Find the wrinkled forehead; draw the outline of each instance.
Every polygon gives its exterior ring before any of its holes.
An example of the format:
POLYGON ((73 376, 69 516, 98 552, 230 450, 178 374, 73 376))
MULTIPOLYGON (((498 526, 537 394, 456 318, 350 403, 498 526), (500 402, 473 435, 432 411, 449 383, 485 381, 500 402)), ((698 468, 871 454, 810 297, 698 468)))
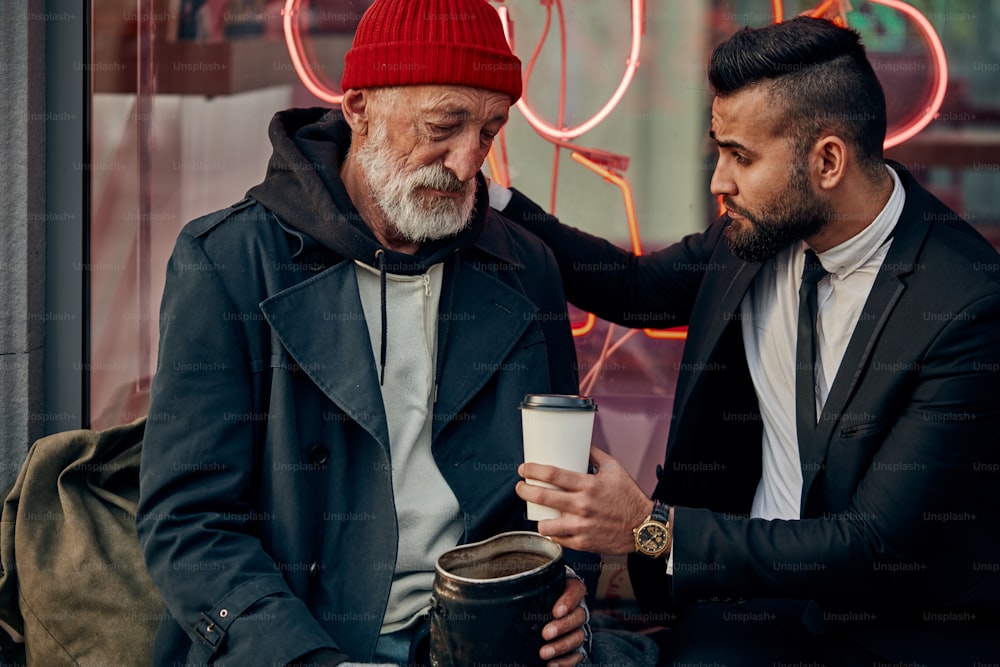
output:
POLYGON ((458 118, 483 122, 506 122, 512 101, 509 95, 486 89, 464 86, 429 84, 425 85, 401 86, 385 90, 376 96, 377 103, 384 102, 395 113, 409 113, 453 116, 458 118))

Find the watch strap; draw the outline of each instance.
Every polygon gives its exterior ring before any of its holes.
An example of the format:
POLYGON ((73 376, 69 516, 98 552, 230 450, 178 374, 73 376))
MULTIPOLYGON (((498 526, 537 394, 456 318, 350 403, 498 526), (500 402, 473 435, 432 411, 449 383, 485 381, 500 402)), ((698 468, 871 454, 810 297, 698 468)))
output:
POLYGON ((658 500, 654 500, 654 506, 650 515, 650 519, 657 521, 666 525, 669 523, 669 506, 658 500))

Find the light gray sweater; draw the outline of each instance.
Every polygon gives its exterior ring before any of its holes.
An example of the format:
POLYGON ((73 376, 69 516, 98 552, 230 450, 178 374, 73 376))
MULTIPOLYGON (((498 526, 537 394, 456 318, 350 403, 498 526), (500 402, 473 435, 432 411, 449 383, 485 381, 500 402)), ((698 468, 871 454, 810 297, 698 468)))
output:
POLYGON ((435 264, 424 275, 410 276, 386 274, 386 327, 382 327, 380 274, 377 270, 356 262, 358 285, 377 365, 379 360, 382 330, 387 332, 387 352, 382 397, 388 423, 394 501, 399 529, 399 538, 393 580, 382 628, 383 634, 407 627, 429 609, 436 560, 444 551, 457 545, 465 528, 457 499, 437 468, 431 450, 438 314, 443 272, 443 264, 435 264))

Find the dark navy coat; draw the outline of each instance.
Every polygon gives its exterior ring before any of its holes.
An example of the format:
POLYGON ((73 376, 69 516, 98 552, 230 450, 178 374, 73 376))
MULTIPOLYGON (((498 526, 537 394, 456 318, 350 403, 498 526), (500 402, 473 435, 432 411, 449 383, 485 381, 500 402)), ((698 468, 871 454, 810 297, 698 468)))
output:
MULTIPOLYGON (((161 315, 160 353, 143 453, 138 530, 151 576, 164 595, 171 617, 164 621, 157 640, 156 664, 280 665, 320 647, 332 647, 357 661, 371 660, 387 601, 397 546, 387 427, 372 348, 351 260, 335 256, 303 234, 292 230, 256 201, 251 199, 193 222, 181 234, 169 264, 161 315)), ((448 331, 439 394, 433 417, 433 455, 460 504, 467 543, 507 530, 532 529, 513 490, 522 456, 519 404, 526 393, 576 393, 578 385, 573 342, 556 263, 544 244, 491 211, 480 238, 445 261, 445 282, 454 284, 452 295, 442 294, 439 331, 448 331)), ((597 575, 596 560, 577 561, 583 575, 597 575)))

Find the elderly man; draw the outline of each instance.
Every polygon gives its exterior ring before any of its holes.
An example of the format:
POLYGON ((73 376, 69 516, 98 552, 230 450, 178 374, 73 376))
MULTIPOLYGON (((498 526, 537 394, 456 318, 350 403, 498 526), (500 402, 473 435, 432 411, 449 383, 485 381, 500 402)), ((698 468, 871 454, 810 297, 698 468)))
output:
MULTIPOLYGON (((541 242, 491 212, 480 168, 521 89, 519 60, 508 49, 498 17, 484 0, 378 0, 364 16, 346 60, 342 114, 316 108, 277 113, 269 129, 274 151, 266 178, 238 204, 187 224, 175 245, 163 300, 159 366, 152 389, 152 413, 166 417, 149 423, 144 444, 138 530, 151 575, 170 610, 157 638, 155 665, 321 665, 410 662, 425 627, 436 558, 446 549, 509 530, 532 529, 513 490, 522 456, 518 406, 526 393, 576 393, 575 355, 556 264, 541 242)), ((540 655, 551 665, 576 665, 584 658, 584 585, 571 578, 546 627, 540 655)), ((597 557, 566 552, 583 576, 597 575, 597 557)))

